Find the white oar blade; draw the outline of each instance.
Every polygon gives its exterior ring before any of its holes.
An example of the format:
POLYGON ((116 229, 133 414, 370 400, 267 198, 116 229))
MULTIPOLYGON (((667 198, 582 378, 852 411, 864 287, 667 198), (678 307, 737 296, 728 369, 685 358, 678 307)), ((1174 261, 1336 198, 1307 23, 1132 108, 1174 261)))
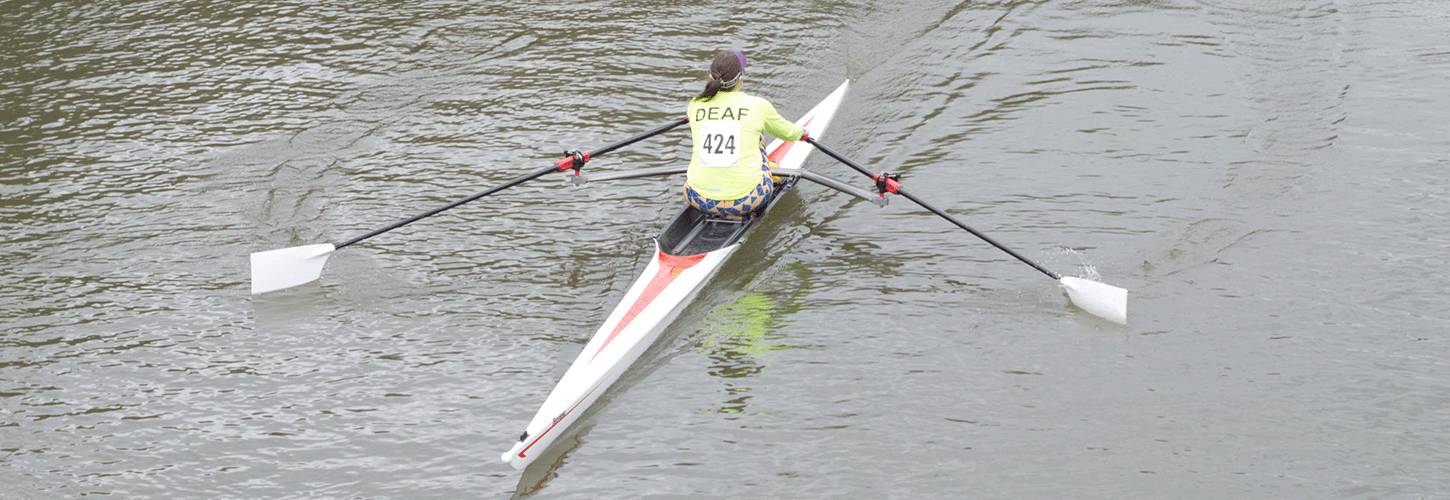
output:
POLYGON ((328 258, 335 249, 333 244, 315 244, 254 253, 251 254, 251 268, 252 294, 260 294, 301 285, 318 279, 328 258))
POLYGON ((1072 277, 1061 277, 1060 282, 1061 286, 1066 290, 1071 302, 1087 312, 1118 324, 1126 324, 1127 306, 1127 290, 1093 281, 1072 277))

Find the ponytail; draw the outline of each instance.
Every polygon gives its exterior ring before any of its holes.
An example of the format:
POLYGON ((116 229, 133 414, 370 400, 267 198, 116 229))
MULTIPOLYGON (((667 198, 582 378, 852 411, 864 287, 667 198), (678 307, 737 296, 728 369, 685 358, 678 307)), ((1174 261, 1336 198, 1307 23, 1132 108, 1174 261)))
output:
POLYGON ((707 82, 704 90, 693 99, 698 100, 703 100, 707 101, 713 98, 721 89, 723 82, 718 78, 712 75, 707 82))
POLYGON ((709 101, 721 90, 728 91, 738 87, 742 80, 744 69, 747 64, 747 59, 742 52, 734 51, 720 51, 712 62, 708 79, 704 90, 693 99, 709 101))

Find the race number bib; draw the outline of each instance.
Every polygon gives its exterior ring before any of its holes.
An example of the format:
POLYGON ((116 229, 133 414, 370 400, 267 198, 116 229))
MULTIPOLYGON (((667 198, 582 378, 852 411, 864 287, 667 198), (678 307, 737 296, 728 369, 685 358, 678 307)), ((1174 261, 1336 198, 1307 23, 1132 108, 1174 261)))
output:
POLYGON ((733 167, 738 163, 741 156, 739 148, 741 141, 741 126, 739 122, 710 122, 704 123, 700 126, 701 140, 698 151, 702 167, 733 167))

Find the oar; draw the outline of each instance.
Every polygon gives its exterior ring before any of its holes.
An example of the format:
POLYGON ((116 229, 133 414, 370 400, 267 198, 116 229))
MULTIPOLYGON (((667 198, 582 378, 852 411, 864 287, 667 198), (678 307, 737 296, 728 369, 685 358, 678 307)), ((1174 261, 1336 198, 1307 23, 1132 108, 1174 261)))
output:
POLYGON ((818 142, 813 138, 807 137, 802 139, 829 156, 875 180, 880 189, 900 195, 969 232, 1056 280, 1066 291, 1071 302, 1089 313, 1119 324, 1126 324, 1127 306, 1127 290, 1081 278, 1061 276, 1013 250, 910 193, 897 181, 896 177, 885 174, 873 174, 860 165, 818 142))
POLYGON ((574 152, 550 165, 504 183, 338 244, 317 244, 286 248, 250 254, 251 266, 252 294, 260 294, 301 285, 318 279, 327 259, 334 251, 478 199, 504 190, 551 173, 573 169, 577 172, 590 159, 607 153, 687 123, 688 119, 682 118, 622 141, 601 148, 592 153, 574 152))

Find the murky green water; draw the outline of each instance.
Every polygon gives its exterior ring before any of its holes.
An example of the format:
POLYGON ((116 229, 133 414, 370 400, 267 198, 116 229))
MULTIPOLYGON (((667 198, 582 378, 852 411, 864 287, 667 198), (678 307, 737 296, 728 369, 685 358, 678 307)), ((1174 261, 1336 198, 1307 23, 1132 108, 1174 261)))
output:
MULTIPOLYGON (((0 2, 0 465, 7 498, 568 498, 1435 498, 1450 477, 1446 262, 1450 151, 1449 6, 1436 2, 1178 2, 794 2, 712 6, 657 3, 0 2), (529 172, 568 149, 593 149, 677 118, 713 51, 727 46, 751 53, 750 89, 794 117, 847 78, 853 88, 824 142, 863 163, 900 174, 913 192, 1063 275, 1092 276, 1131 290, 1129 325, 1112 326, 1070 307, 1051 279, 899 198, 883 209, 807 184, 790 196, 573 439, 523 474, 497 461, 644 264, 654 235, 679 205, 677 178, 572 187, 548 177, 339 251, 318 283, 259 297, 248 295, 248 253, 302 244, 338 242, 529 172)), ((665 166, 687 159, 687 136, 676 132, 591 161, 594 171, 665 166)), ((850 170, 818 155, 807 166, 866 187, 850 170)))

